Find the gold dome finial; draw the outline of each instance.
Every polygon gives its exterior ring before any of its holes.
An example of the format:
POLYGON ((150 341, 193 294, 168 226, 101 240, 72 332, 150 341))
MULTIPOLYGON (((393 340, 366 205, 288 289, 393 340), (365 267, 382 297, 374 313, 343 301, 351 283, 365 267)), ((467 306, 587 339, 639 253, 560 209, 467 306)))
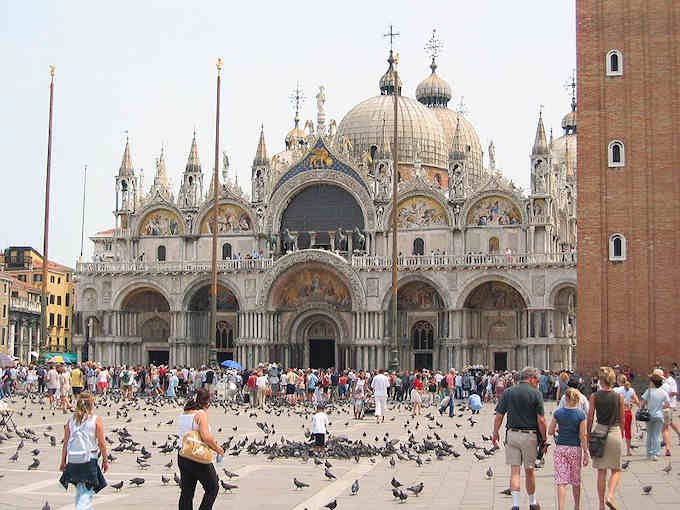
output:
POLYGON ((56 67, 54 65, 50 65, 49 67, 50 71, 50 75, 52 78, 55 74, 56 67))
POLYGON ((222 70, 223 62, 221 58, 218 58, 217 61, 216 65, 218 72, 218 73, 222 70))

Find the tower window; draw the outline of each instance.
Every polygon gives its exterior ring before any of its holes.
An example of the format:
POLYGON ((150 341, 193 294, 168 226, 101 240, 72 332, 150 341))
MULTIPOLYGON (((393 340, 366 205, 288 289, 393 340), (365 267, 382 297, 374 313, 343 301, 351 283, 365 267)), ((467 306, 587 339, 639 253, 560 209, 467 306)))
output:
POLYGON ((623 73, 623 59, 622 54, 618 49, 613 49, 608 52, 606 56, 606 72, 607 76, 621 76, 623 73))
POLYGON ((625 153, 624 146, 623 142, 618 140, 614 140, 609 143, 608 148, 608 167, 623 167, 625 164, 625 153))
POLYGON ((164 245, 160 245, 157 249, 157 260, 160 261, 165 261, 166 259, 166 248, 164 245))
POLYGON ((609 260, 614 262, 626 260, 627 256, 627 245, 626 238, 622 234, 616 233, 610 236, 609 241, 609 260))
POLYGON ((415 238, 413 242, 413 255, 424 255, 424 242, 422 238, 415 238))

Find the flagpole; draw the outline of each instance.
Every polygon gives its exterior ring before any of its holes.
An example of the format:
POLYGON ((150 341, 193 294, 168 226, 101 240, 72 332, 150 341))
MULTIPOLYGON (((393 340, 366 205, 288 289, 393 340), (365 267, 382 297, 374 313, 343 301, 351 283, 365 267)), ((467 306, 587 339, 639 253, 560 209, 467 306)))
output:
POLYGON ((41 341, 39 345, 39 355, 42 346, 47 346, 48 336, 47 312, 48 302, 48 294, 47 290, 48 278, 48 272, 49 224, 50 187, 51 175, 51 160, 52 148, 54 87, 54 82, 55 66, 50 65, 50 85, 49 108, 48 133, 48 141, 45 188, 44 217, 43 250, 42 281, 41 299, 42 303, 41 312, 41 341))
POLYGON ((221 78, 222 60, 220 57, 217 62, 216 107, 216 115, 215 156, 213 182, 214 198, 212 217, 212 261, 211 312, 211 325, 209 343, 209 362, 217 362, 216 358, 217 306, 217 241, 218 223, 217 219, 218 215, 219 185, 218 175, 219 163, 219 135, 220 113, 220 96, 221 78))

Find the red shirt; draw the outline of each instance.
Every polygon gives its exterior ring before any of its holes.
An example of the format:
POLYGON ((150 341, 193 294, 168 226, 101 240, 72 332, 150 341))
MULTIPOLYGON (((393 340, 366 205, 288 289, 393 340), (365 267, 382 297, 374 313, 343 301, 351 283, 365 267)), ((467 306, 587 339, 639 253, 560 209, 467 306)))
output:
POLYGON ((416 379, 414 382, 413 388, 417 390, 422 390, 423 388, 423 384, 421 379, 416 379))
POLYGON ((254 388, 256 385, 257 378, 254 374, 250 376, 247 382, 247 386, 250 388, 254 388))
POLYGON ((446 379, 447 385, 449 389, 454 389, 455 387, 455 377, 453 374, 449 373, 448 375, 447 373, 446 379))
POLYGON ((339 378, 339 384, 343 385, 347 384, 347 377, 343 376, 339 378))

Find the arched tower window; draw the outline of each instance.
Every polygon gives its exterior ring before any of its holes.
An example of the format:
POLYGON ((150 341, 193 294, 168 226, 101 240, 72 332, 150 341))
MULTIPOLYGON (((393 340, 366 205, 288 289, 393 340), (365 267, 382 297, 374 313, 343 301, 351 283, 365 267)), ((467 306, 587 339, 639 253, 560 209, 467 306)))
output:
POLYGON ((232 258, 232 247, 230 243, 224 243, 222 247, 222 259, 224 260, 228 260, 232 258))
POLYGON ((607 53, 606 58, 606 72, 607 76, 621 76, 623 73, 623 60, 622 53, 616 49, 612 49, 607 53))
POLYGON ((422 238, 415 238, 413 242, 413 255, 424 255, 424 242, 422 238))
POLYGON ((608 148, 608 167, 621 167, 625 166, 625 150, 623 142, 618 140, 614 140, 609 143, 608 148))
POLYGON ((160 245, 157 249, 157 260, 160 261, 166 261, 166 248, 164 245, 160 245))
POLYGON ((615 233, 610 236, 609 243, 609 260, 614 262, 626 260, 627 256, 627 242, 625 236, 619 233, 615 233))

